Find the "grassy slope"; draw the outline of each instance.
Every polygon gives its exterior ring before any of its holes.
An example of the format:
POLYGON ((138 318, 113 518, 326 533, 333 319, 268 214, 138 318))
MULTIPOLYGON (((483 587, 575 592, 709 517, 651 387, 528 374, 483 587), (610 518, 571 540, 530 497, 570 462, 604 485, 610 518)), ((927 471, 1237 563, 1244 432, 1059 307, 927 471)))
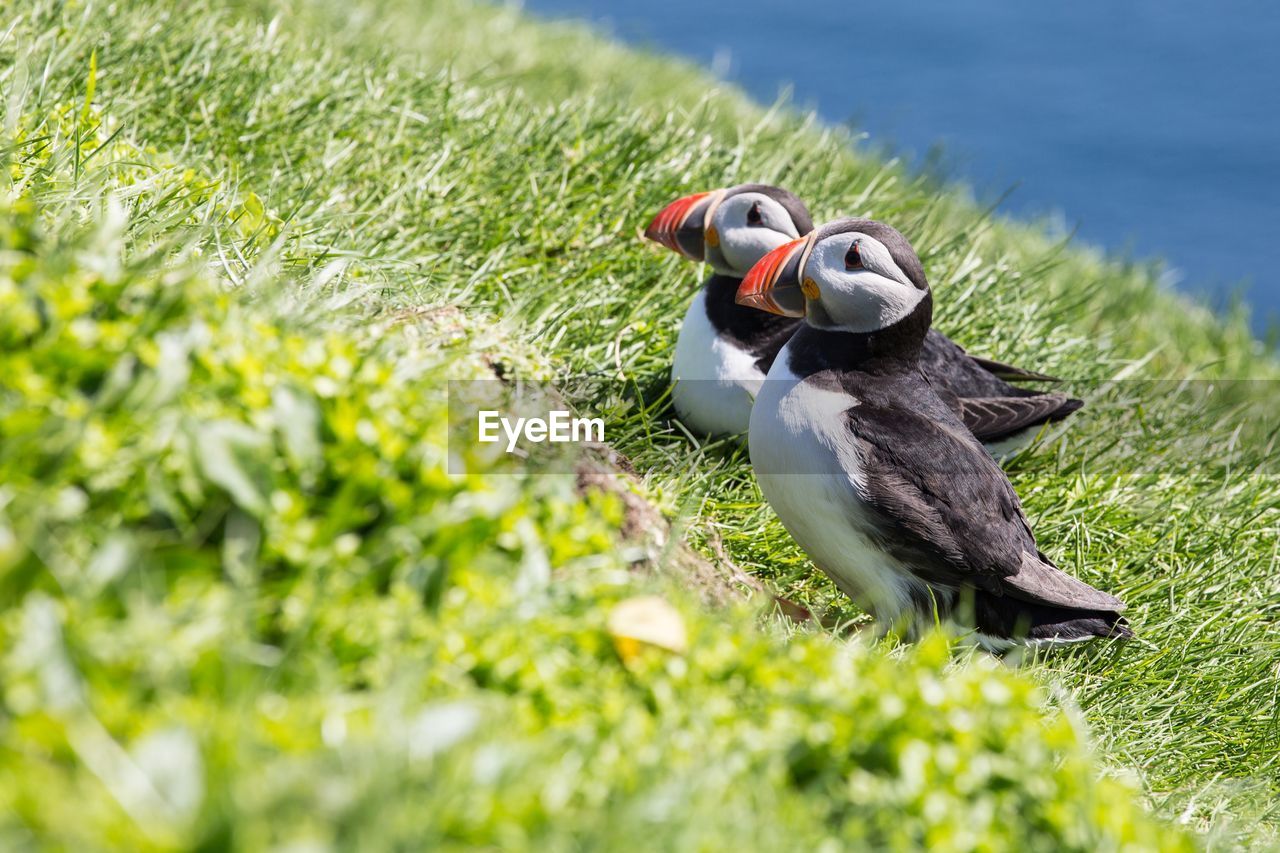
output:
MULTIPOLYGON (((849 151, 846 135, 762 112, 704 74, 665 59, 639 57, 571 26, 543 27, 537 39, 509 36, 520 21, 508 12, 489 12, 483 25, 450 26, 471 8, 444 3, 421 30, 397 28, 385 37, 447 61, 461 73, 516 84, 537 102, 587 92, 610 102, 622 91, 650 134, 646 155, 620 165, 614 200, 601 203, 605 211, 628 215, 608 249, 612 269, 633 258, 662 272, 616 273, 617 290, 636 306, 615 338, 603 344, 590 326, 611 295, 554 297, 559 322, 584 329, 560 347, 571 369, 584 370, 613 359, 623 376, 656 393, 662 383, 675 323, 651 323, 651 316, 678 317, 697 276, 677 259, 655 257, 629 239, 660 203, 686 190, 760 179, 784 184, 810 200, 818 221, 837 215, 873 215, 896 223, 917 243, 938 296, 937 324, 975 351, 1044 366, 1093 396, 1091 410, 1055 449, 1015 463, 1014 478, 1052 555, 1130 602, 1144 641, 1117 659, 1062 656, 1035 667, 1047 682, 1068 687, 1121 760, 1144 769, 1148 786, 1172 808, 1209 816, 1222 809, 1274 825, 1280 818, 1277 755, 1280 751, 1280 582, 1275 571, 1280 540, 1280 477, 1274 459, 1280 395, 1271 385, 1280 368, 1253 338, 1242 315, 1224 320, 1158 289, 1154 271, 1106 262, 1088 249, 1062 247, 1033 228, 987 219, 961 196, 849 151), (1110 383, 1118 377, 1249 380, 1189 386, 1176 382, 1110 383), (663 189, 633 198, 629 176, 663 189)), ((683 435, 668 449, 653 449, 652 424, 642 422, 629 446, 666 475, 657 482, 707 519, 741 565, 777 580, 787 593, 819 605, 839 595, 817 580, 759 500, 740 454, 712 474, 679 476, 690 462, 683 435)), ((557 257, 552 275, 561 282, 594 273, 592 265, 562 267, 557 257)))
MULTIPOLYGON (((1277 393, 1264 381, 1186 388, 1176 384, 1105 385, 1116 376, 1274 380, 1280 368, 1251 337, 1242 317, 1226 323, 1157 289, 1152 272, 1104 262, 1090 251, 1065 250, 1030 228, 986 219, 964 199, 849 152, 844 134, 801 127, 785 116, 770 118, 694 70, 615 47, 572 28, 529 28, 511 14, 443 3, 417 28, 396 12, 343 31, 354 51, 370 39, 421 52, 508 105, 497 134, 514 142, 515 151, 487 151, 480 165, 510 176, 497 202, 527 212, 453 250, 478 259, 515 250, 529 259, 509 266, 501 287, 469 286, 467 298, 513 318, 536 340, 550 331, 568 373, 616 364, 618 378, 636 382, 652 400, 661 390, 676 323, 698 273, 633 239, 651 213, 680 191, 757 179, 781 182, 811 201, 818 219, 839 214, 875 215, 897 223, 920 247, 939 302, 938 324, 976 351, 1042 365, 1098 397, 1056 451, 1018 461, 1013 472, 1048 550, 1085 577, 1125 596, 1145 640, 1116 659, 1057 658, 1036 670, 1074 693, 1106 742, 1127 762, 1143 768, 1153 793, 1208 816, 1221 808, 1276 821, 1277 691, 1277 508, 1280 492, 1273 456, 1277 393), (544 145, 548 134, 566 156, 551 174, 519 163, 526 144, 544 145)), ((742 456, 691 456, 686 439, 659 421, 636 418, 623 442, 673 510, 701 514, 745 567, 775 577, 787 592, 820 604, 834 594, 811 571, 758 500, 742 456)), ((422 174, 415 160, 404 179, 422 174)))
MULTIPOLYGON (((697 273, 638 244, 634 234, 650 212, 679 191, 755 177, 782 182, 813 200, 816 214, 869 213, 896 221, 919 245, 940 298, 940 324, 979 352, 1028 357, 1087 386, 1137 362, 1144 376, 1275 376, 1239 322, 1226 326, 1157 292, 1147 275, 1057 247, 1025 228, 987 221, 961 200, 847 151, 844 137, 762 115, 731 92, 708 95, 705 77, 570 32, 531 27, 505 12, 437 4, 423 16, 391 8, 338 27, 322 7, 243 27, 196 10, 149 32, 144 15, 51 14, 64 31, 35 49, 49 76, 32 101, 45 104, 82 93, 89 50, 100 50, 99 102, 137 138, 200 170, 242 181, 289 223, 276 270, 304 280, 339 257, 356 261, 348 275, 329 280, 327 291, 351 287, 350 274, 392 308, 462 303, 473 317, 497 320, 501 332, 485 349, 495 358, 518 361, 536 346, 565 374, 608 366, 651 402, 659 397, 676 321, 697 273)), ((1275 818, 1276 684, 1275 473, 1266 467, 1272 424, 1238 415, 1275 402, 1238 383, 1201 405, 1164 387, 1107 388, 1063 442, 1016 462, 1014 475, 1050 553, 1131 602, 1144 641, 1114 655, 1065 654, 1033 665, 1032 673, 1072 691, 1118 762, 1137 766, 1163 808, 1218 826, 1221 813, 1275 818), (1139 419, 1122 403, 1136 394, 1149 402, 1139 419), (1210 465, 1199 457, 1228 447, 1230 456, 1210 465)), ((815 604, 831 599, 758 502, 742 455, 731 448, 693 449, 657 408, 629 416, 615 437, 648 475, 649 491, 673 513, 690 516, 695 540, 718 534, 734 559, 815 604)), ((320 695, 344 682, 302 679, 298 695, 320 695)), ((422 647, 389 645, 379 659, 423 653, 422 647)), ((590 595, 563 611, 591 622, 590 595)), ((604 690, 574 699, 586 708, 609 697, 604 690)), ((235 792, 234 760, 222 783, 235 792)))

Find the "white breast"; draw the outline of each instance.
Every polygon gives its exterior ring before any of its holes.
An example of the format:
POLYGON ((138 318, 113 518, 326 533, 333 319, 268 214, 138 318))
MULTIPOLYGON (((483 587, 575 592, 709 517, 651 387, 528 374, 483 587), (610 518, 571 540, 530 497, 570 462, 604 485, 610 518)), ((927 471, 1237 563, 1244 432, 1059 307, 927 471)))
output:
POLYGON ((849 439, 842 414, 859 402, 845 393, 815 387, 792 374, 788 366, 788 344, 779 355, 757 397, 750 424, 749 443, 751 461, 764 496, 792 536, 818 566, 835 581, 838 587, 879 619, 891 622, 910 605, 910 591, 919 581, 868 536, 873 524, 862 498, 866 491, 864 470, 855 445, 849 439))
POLYGON ((673 403, 681 419, 696 434, 738 434, 747 431, 754 396, 765 377, 755 364, 755 357, 718 335, 707 316, 705 291, 700 290, 686 313, 676 346, 672 371, 673 403))

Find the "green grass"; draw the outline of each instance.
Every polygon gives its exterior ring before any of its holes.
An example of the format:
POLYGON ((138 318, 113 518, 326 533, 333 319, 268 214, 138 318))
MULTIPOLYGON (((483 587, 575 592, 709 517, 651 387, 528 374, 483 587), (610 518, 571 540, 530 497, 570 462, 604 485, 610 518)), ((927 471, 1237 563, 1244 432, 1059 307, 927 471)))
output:
POLYGON ((1218 318, 1158 290, 1152 274, 984 214, 959 193, 850 150, 848 135, 758 108, 693 69, 626 51, 576 29, 534 25, 500 8, 388 2, 350 18, 339 4, 83 4, 1 4, 0 76, 11 199, 5 212, 0 418, 0 589, 5 590, 0 821, 8 843, 266 844, 287 842, 619 846, 638 837, 673 846, 861 841, 1082 848, 1176 842, 1133 812, 1121 781, 1095 782, 1100 766, 1135 775, 1158 815, 1185 822, 1214 843, 1274 844, 1280 819, 1280 664, 1275 361, 1250 337, 1245 317, 1218 318), (869 648, 808 629, 794 634, 744 608, 706 612, 681 595, 681 581, 628 573, 617 501, 577 495, 566 478, 490 472, 460 481, 444 474, 443 379, 482 375, 494 363, 512 375, 610 380, 578 406, 611 412, 609 437, 641 471, 644 494, 684 526, 690 538, 813 607, 858 616, 807 564, 760 501, 741 448, 697 445, 672 425, 662 395, 677 324, 700 273, 637 238, 651 214, 679 193, 751 179, 783 183, 810 201, 817 218, 862 213, 889 220, 914 239, 937 295, 939 326, 971 349, 1067 376, 1090 404, 1063 435, 1008 466, 1047 553, 1084 578, 1124 597, 1140 640, 1120 649, 1050 654, 1013 672, 981 660, 944 664, 938 649, 869 648), (613 602, 656 587, 675 600, 692 635, 689 653, 622 664, 603 625, 613 602), (1103 754, 1079 743, 1077 707, 1103 754))
MULTIPOLYGON (((1184 848, 1186 840, 1144 818, 1126 781, 1102 779, 1074 715, 1052 712, 1034 685, 986 659, 955 666, 941 637, 894 656, 812 632, 758 631, 751 607, 707 612, 678 584, 635 573, 618 535, 624 507, 610 494, 578 494, 572 476, 521 472, 474 453, 459 459, 471 476, 447 475, 443 377, 489 376, 485 352, 516 359, 522 347, 457 312, 387 314, 354 283, 333 289, 319 276, 281 276, 270 239, 280 226, 258 197, 210 180, 122 139, 93 109, 66 104, 41 117, 20 119, 9 147, 11 190, 0 208, 0 377, 0 546, 3 702, 0 706, 0 839, 6 848, 361 847, 624 848, 639 838, 664 847, 948 844, 953 846, 1184 848), (614 606, 656 589, 675 601, 676 628, 635 650, 614 606), (246 260, 238 287, 223 257, 246 260), (216 254, 214 278, 200 261, 216 254)), ((545 369, 531 356, 509 366, 526 376, 545 369)))

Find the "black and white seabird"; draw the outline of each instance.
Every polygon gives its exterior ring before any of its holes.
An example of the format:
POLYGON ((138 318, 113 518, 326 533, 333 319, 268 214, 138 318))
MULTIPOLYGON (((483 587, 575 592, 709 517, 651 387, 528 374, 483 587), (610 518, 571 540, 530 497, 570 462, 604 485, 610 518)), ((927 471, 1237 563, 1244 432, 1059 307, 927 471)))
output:
MULTIPOLYGON (((752 398, 780 349, 800 325, 797 319, 746 309, 733 301, 742 278, 766 253, 811 231, 813 222, 802 200, 782 188, 761 184, 748 184, 691 195, 668 205, 649 226, 644 236, 692 260, 708 262, 714 270, 686 312, 677 342, 672 370, 673 402, 681 419, 696 433, 737 434, 747 430, 752 398)), ((921 355, 922 366, 949 405, 996 456, 1011 452, 1036 433, 1043 424, 1064 418, 1082 406, 1080 401, 1061 394, 1037 392, 1012 385, 1010 381, 1052 381, 1052 377, 982 358, 974 357, 936 330, 929 329, 921 355)))
POLYGON ((755 400, 749 428, 749 454, 764 496, 793 537, 838 587, 884 623, 914 633, 938 616, 972 629, 982 644, 999 650, 1015 643, 1043 644, 1132 635, 1121 614, 1123 602, 1061 571, 1039 550, 1020 502, 1004 473, 946 401, 921 356, 932 317, 932 298, 920 261, 907 240, 893 228, 872 220, 845 218, 773 251, 751 270, 739 290, 739 303, 804 319, 799 330, 781 350, 755 400))
POLYGON ((797 327, 795 319, 767 314, 735 304, 737 290, 748 270, 768 252, 811 231, 814 224, 806 207, 794 194, 780 188, 759 184, 744 184, 735 187, 691 195, 669 204, 650 224, 644 236, 692 260, 708 262, 713 271, 687 310, 677 339, 672 370, 672 400, 680 419, 695 433, 718 435, 737 434, 747 431, 752 399, 778 352, 797 327))

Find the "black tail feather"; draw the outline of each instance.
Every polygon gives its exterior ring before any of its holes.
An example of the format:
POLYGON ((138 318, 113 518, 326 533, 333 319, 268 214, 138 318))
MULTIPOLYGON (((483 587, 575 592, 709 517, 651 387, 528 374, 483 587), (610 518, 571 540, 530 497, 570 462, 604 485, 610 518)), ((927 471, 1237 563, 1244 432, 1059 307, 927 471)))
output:
POLYGON ((1007 596, 994 596, 978 591, 974 597, 974 615, 976 628, 984 634, 1004 639, 1015 640, 1070 642, 1094 638, 1129 639, 1134 635, 1126 619, 1118 612, 1071 609, 1023 601, 1007 596))

